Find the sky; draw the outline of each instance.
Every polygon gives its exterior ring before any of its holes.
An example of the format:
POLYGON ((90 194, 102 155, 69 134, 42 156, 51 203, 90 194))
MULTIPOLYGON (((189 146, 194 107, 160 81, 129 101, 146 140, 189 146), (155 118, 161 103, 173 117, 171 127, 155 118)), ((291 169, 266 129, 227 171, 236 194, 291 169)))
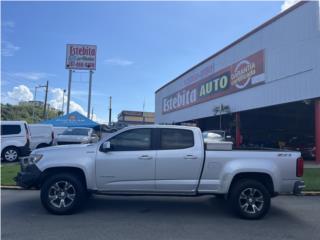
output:
MULTIPOLYGON (((35 86, 43 85, 49 80, 49 103, 54 107, 62 109, 63 89, 67 89, 68 79, 68 72, 65 67, 66 44, 73 43, 97 45, 97 67, 93 75, 92 96, 92 105, 94 113, 94 119, 100 122, 107 122, 108 114, 109 96, 112 96, 112 118, 115 122, 121 110, 154 111, 155 91, 166 83, 274 16, 291 5, 295 1, 249 2, 5 2, 1 1, 1 102, 15 104, 21 101, 33 100, 35 86)), ((88 98, 88 85, 89 73, 85 71, 73 73, 70 109, 86 115, 88 98)), ((36 100, 44 100, 44 89, 37 89, 36 100)))

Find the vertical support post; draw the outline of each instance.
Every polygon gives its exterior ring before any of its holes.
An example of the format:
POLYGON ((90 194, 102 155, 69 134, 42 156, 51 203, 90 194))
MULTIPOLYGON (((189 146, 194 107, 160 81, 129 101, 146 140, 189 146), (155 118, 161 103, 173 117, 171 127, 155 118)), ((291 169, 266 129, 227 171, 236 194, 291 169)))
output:
POLYGON ((112 107, 112 98, 110 95, 109 102, 109 126, 111 126, 111 121, 112 107))
POLYGON ((320 164, 320 99, 316 99, 314 104, 315 106, 315 145, 316 149, 315 156, 315 160, 317 164, 320 164))
POLYGON ((219 117, 219 130, 222 130, 222 114, 223 106, 224 105, 220 104, 219 109, 220 114, 219 117))
POLYGON ((61 108, 62 112, 62 115, 64 115, 64 99, 66 90, 64 88, 63 93, 62 106, 62 110, 61 108))
POLYGON ((70 103, 71 87, 72 75, 72 71, 73 70, 69 69, 69 74, 68 87, 68 91, 67 106, 67 114, 69 114, 70 107, 70 103))
POLYGON ((92 83, 92 76, 93 72, 94 71, 90 70, 89 75, 89 86, 88 101, 88 105, 87 114, 87 118, 91 119, 90 118, 91 104, 91 99, 92 83))
POLYGON ((48 90, 48 82, 47 80, 45 87, 46 91, 45 89, 45 97, 44 106, 43 115, 43 119, 46 119, 47 105, 48 90))
POLYGON ((241 136, 240 121, 240 112, 237 112, 235 118, 236 116, 236 147, 239 147, 241 143, 241 136))

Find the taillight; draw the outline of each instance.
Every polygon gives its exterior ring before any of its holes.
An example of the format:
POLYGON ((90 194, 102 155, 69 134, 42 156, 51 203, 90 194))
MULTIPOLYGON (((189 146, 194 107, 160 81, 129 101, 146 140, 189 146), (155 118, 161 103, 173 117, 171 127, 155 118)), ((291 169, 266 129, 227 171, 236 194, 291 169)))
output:
POLYGON ((303 176, 304 166, 304 161, 302 157, 301 157, 297 159, 296 171, 296 175, 297 177, 301 177, 303 176))

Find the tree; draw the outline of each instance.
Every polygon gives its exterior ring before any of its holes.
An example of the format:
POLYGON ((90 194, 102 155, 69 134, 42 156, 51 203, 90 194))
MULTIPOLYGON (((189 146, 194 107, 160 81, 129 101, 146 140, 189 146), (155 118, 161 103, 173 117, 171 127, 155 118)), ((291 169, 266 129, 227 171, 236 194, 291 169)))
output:
MULTIPOLYGON (((5 104, 1 104, 1 120, 8 120, 25 121, 28 123, 38 123, 45 119, 43 119, 43 106, 35 106, 31 103, 29 104, 17 105, 5 104), (33 114, 33 110, 34 112, 34 117, 33 114)), ((62 111, 61 111, 54 109, 47 109, 47 118, 49 119, 54 118, 63 114, 62 111)))

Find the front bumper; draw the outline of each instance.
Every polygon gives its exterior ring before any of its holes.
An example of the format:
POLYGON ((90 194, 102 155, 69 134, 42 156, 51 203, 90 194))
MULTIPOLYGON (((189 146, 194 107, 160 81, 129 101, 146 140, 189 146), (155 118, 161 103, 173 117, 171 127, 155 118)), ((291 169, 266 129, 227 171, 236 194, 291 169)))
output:
POLYGON ((304 181, 296 181, 294 184, 293 194, 297 195, 301 195, 302 191, 305 187, 305 185, 304 181))
POLYGON ((41 176, 41 171, 37 168, 38 167, 34 164, 27 166, 21 170, 14 179, 15 182, 16 180, 17 185, 22 187, 25 188, 37 187, 39 185, 39 181, 41 176))

